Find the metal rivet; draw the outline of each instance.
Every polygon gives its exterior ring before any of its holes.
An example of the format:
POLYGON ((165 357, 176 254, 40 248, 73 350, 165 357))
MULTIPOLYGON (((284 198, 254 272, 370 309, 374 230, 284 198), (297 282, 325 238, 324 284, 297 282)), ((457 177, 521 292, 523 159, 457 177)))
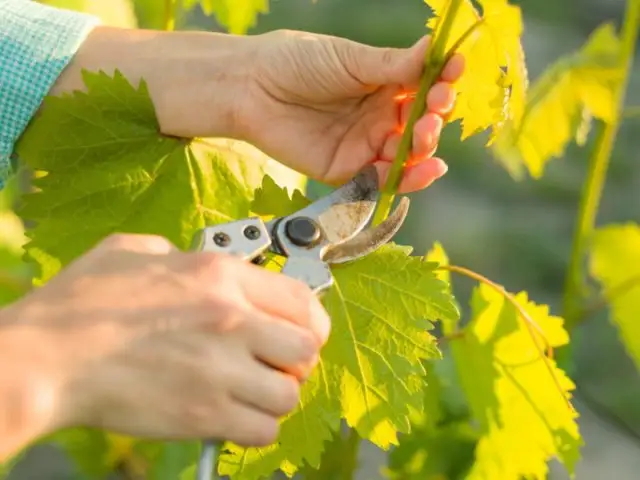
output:
POLYGON ((246 238, 251 240, 255 240, 259 238, 261 234, 260 230, 256 227, 252 225, 248 226, 244 229, 244 234, 246 238))
POLYGON ((231 240, 229 235, 223 232, 218 232, 214 234, 213 239, 214 243, 220 247, 224 247, 228 246, 231 240))
POLYGON ((291 242, 299 246, 309 246, 318 241, 321 234, 320 228, 316 222, 312 219, 307 217, 296 217, 289 221, 286 226, 286 233, 291 242))

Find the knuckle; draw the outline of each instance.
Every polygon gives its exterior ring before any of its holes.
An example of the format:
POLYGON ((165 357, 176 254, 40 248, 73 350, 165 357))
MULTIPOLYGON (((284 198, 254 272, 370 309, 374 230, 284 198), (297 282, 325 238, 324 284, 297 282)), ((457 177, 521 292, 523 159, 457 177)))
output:
POLYGON ((298 359, 303 362, 310 362, 319 352, 319 344, 311 331, 306 330, 302 330, 296 335, 294 335, 295 339, 297 355, 298 359))
POLYGON ((105 238, 100 244, 100 246, 109 249, 119 249, 126 248, 133 240, 134 235, 130 234, 116 233, 118 234, 112 234, 105 238))
POLYGON ((388 47, 384 47, 381 53, 381 64, 385 66, 392 66, 396 58, 396 50, 392 48, 388 47))
POLYGON ((157 235, 139 234, 117 233, 109 236, 100 243, 100 247, 109 250, 127 250, 140 252, 157 253, 168 253, 174 249, 173 244, 163 237, 157 235))
POLYGON ((281 376, 282 380, 276 389, 277 406, 275 406, 276 414, 280 416, 286 415, 296 408, 300 400, 300 384, 294 377, 284 374, 281 376))
POLYGON ((311 304, 315 298, 315 296, 309 286, 302 282, 297 280, 293 280, 289 285, 288 290, 295 301, 303 308, 308 309, 311 304))
POLYGON ((257 422, 253 438, 251 443, 255 446, 262 446, 260 447, 268 446, 276 442, 279 436, 280 426, 278 419, 271 417, 267 417, 259 422, 257 422))
POLYGON ((218 253, 203 252, 193 255, 192 259, 193 261, 192 265, 195 275, 201 278, 206 278, 208 282, 214 282, 228 280, 233 273, 233 258, 227 255, 218 253))

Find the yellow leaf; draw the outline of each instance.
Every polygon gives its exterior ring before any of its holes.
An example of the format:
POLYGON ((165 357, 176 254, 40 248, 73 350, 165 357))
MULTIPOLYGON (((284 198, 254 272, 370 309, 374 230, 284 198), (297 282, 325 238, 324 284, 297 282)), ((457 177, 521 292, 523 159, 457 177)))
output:
POLYGON ((597 230, 593 242, 590 260, 590 272, 604 288, 611 307, 612 322, 617 326, 623 344, 639 370, 640 368, 640 305, 637 300, 640 295, 640 228, 638 224, 629 223, 625 225, 612 225, 597 230))
POLYGON ((188 10, 199 3, 206 16, 215 15, 217 20, 222 26, 226 27, 229 33, 241 35, 246 34, 248 30, 256 25, 259 14, 266 14, 269 10, 268 0, 183 0, 184 8, 188 10))
MULTIPOLYGON (((569 408, 566 398, 574 387, 573 383, 552 359, 543 360, 528 331, 514 306, 505 300, 504 295, 489 286, 482 284, 474 292, 471 304, 473 315, 462 339, 450 343, 459 377, 474 419, 481 434, 475 453, 475 462, 465 480, 493 480, 546 479, 548 461, 557 456, 571 473, 579 458, 580 439, 575 410, 569 408)), ((561 318, 549 314, 548 307, 530 302, 524 291, 514 298, 537 324, 548 342, 555 347, 566 344, 569 339, 561 318)))
POLYGON ((133 450, 137 441, 134 438, 117 434, 110 433, 106 434, 108 444, 110 447, 106 454, 105 464, 115 467, 121 462, 135 455, 133 450))
POLYGON ((126 28, 133 28, 137 27, 137 21, 134 9, 131 0, 40 0, 41 3, 56 7, 88 13, 99 17, 104 25, 126 28))
MULTIPOLYGON (((458 97, 451 121, 462 120, 462 140, 487 129, 492 128, 491 142, 507 119, 518 119, 522 114, 528 83, 524 53, 520 41, 523 28, 520 8, 511 4, 506 0, 481 0, 482 15, 478 12, 470 0, 463 0, 447 42, 447 51, 454 47, 464 35, 472 31, 457 50, 465 56, 466 66, 465 72, 457 85, 458 97)), ((425 0, 439 18, 450 0, 425 0)), ((431 18, 427 24, 433 31, 436 25, 437 18, 431 18)))
POLYGON ((623 73, 618 61, 620 43, 612 24, 604 24, 595 31, 582 49, 557 61, 536 81, 529 91, 525 108, 519 120, 515 117, 508 121, 504 129, 494 143, 493 153, 514 177, 520 177, 525 166, 534 179, 542 176, 546 163, 555 157, 561 157, 568 143, 573 140, 582 143, 588 131, 590 115, 605 121, 611 120, 616 114, 614 90, 623 73))
MULTIPOLYGON (((436 241, 433 246, 431 250, 425 255, 425 260, 428 262, 434 262, 443 267, 449 266, 449 259, 446 252, 443 247, 441 243, 436 241)), ((450 284, 451 280, 450 272, 447 270, 436 270, 434 272, 438 278, 448 284, 450 284)))

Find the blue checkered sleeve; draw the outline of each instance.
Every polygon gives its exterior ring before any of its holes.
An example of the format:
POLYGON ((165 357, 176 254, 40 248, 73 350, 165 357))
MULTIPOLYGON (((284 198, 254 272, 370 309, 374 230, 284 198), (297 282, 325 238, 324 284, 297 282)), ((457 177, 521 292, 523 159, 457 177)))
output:
POLYGON ((40 106, 44 98, 90 32, 100 22, 97 17, 78 12, 60 9, 38 3, 31 0, 0 0, 0 190, 12 171, 11 158, 15 144, 40 106))

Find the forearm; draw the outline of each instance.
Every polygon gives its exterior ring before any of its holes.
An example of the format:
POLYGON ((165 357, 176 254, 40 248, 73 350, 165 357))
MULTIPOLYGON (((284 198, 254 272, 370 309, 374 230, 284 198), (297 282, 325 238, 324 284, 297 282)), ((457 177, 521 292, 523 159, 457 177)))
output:
POLYGON ((235 138, 239 136, 239 112, 243 91, 242 86, 249 74, 252 41, 245 37, 222 34, 199 32, 169 32, 98 27, 91 33, 69 65, 53 87, 51 93, 55 95, 74 90, 84 90, 82 70, 101 71, 111 75, 118 69, 135 87, 144 79, 155 107, 161 132, 178 137, 215 136, 235 138), (206 119, 199 107, 203 105, 207 106, 206 119))
POLYGON ((20 325, 15 322, 13 310, 8 309, 0 310, 0 386, 0 463, 6 462, 39 437, 52 431, 60 419, 55 417, 57 397, 54 379, 48 373, 52 360, 49 346, 43 344, 41 335, 27 325, 20 325))

